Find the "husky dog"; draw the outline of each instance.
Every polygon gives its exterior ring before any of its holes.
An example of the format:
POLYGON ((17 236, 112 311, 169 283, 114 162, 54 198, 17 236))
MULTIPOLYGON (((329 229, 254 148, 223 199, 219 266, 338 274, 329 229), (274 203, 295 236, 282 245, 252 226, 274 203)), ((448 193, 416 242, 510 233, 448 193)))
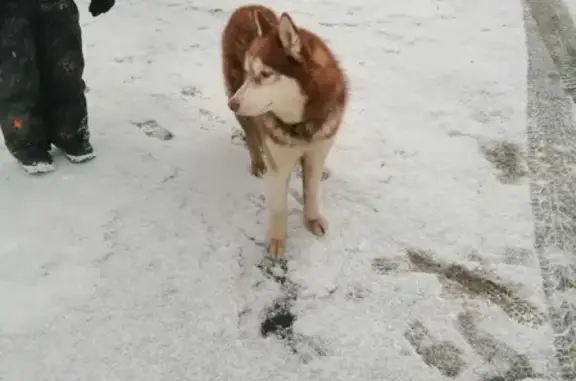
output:
POLYGON ((325 161, 341 124, 347 102, 348 90, 347 81, 334 55, 319 37, 306 29, 297 27, 288 13, 282 13, 279 18, 273 10, 258 4, 239 7, 231 16, 222 34, 222 57, 223 71, 228 98, 228 106, 235 114, 244 131, 251 160, 251 173, 257 177, 264 176, 267 186, 267 205, 269 216, 267 251, 270 256, 283 257, 286 240, 288 185, 292 171, 297 164, 301 164, 302 174, 304 219, 306 228, 317 236, 323 236, 327 229, 327 223, 320 212, 319 203, 320 182, 323 176, 325 161))

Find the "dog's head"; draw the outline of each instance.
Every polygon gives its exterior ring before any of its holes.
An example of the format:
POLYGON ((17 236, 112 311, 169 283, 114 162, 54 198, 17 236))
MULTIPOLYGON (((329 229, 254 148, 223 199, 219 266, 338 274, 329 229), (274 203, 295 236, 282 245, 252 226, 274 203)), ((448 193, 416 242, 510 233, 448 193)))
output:
POLYGON ((258 35, 247 52, 244 60, 245 79, 244 83, 229 100, 229 106, 236 114, 244 116, 257 116, 268 112, 272 112, 286 123, 296 123, 302 120, 307 98, 304 91, 302 82, 305 77, 305 69, 303 61, 303 46, 300 34, 292 19, 287 13, 283 13, 277 22, 273 20, 268 20, 261 12, 256 11, 254 15, 258 35))

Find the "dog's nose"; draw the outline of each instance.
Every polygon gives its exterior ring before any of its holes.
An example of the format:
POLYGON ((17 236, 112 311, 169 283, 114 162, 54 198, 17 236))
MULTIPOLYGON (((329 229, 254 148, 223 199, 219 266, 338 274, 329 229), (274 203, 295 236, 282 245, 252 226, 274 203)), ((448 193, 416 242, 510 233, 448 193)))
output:
POLYGON ((228 107, 233 111, 235 112, 239 110, 240 105, 238 101, 233 99, 230 99, 228 103, 228 107))

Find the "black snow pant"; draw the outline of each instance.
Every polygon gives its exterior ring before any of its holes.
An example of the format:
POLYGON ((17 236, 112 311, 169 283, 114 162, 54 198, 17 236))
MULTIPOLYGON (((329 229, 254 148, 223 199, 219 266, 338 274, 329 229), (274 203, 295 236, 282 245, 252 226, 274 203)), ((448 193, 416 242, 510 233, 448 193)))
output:
POLYGON ((22 162, 47 154, 52 144, 66 151, 67 147, 81 144, 89 139, 87 111, 87 104, 84 92, 85 84, 83 80, 84 62, 81 31, 79 23, 79 11, 73 0, 0 0, 0 123, 6 146, 12 155, 22 162))

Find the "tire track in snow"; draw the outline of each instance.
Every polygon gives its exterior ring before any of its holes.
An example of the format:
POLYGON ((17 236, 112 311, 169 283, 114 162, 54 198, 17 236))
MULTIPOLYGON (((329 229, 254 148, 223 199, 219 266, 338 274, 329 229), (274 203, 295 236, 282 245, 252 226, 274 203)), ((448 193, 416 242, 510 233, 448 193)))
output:
MULTIPOLYGON (((480 381, 516 381, 525 380, 537 375, 530 361, 526 355, 519 353, 499 339, 480 329, 476 321, 477 302, 486 301, 498 306, 513 320, 525 326, 537 329, 546 322, 546 317, 536 306, 523 298, 510 286, 491 280, 492 276, 485 271, 470 270, 461 265, 440 260, 434 252, 413 248, 406 248, 406 257, 386 258, 382 257, 374 258, 371 269, 378 274, 417 272, 426 273, 437 276, 446 296, 462 300, 465 313, 460 313, 454 323, 459 332, 470 346, 483 360, 490 370, 481 376, 480 381)), ((413 320, 409 322, 404 335, 416 352, 428 366, 435 368, 446 377, 456 378, 470 366, 463 358, 464 350, 451 341, 443 340, 425 326, 421 321, 413 320)))
POLYGON ((576 80, 569 68, 576 57, 574 50, 574 38, 576 34, 570 16, 561 0, 548 1, 524 0, 525 27, 528 50, 528 102, 527 111, 528 163, 531 181, 530 186, 533 212, 535 219, 535 246, 539 262, 548 312, 554 334, 553 340, 559 371, 554 379, 576 380, 576 286, 567 280, 576 278, 576 132, 572 112, 573 105, 565 90, 570 90, 564 84, 576 80))

